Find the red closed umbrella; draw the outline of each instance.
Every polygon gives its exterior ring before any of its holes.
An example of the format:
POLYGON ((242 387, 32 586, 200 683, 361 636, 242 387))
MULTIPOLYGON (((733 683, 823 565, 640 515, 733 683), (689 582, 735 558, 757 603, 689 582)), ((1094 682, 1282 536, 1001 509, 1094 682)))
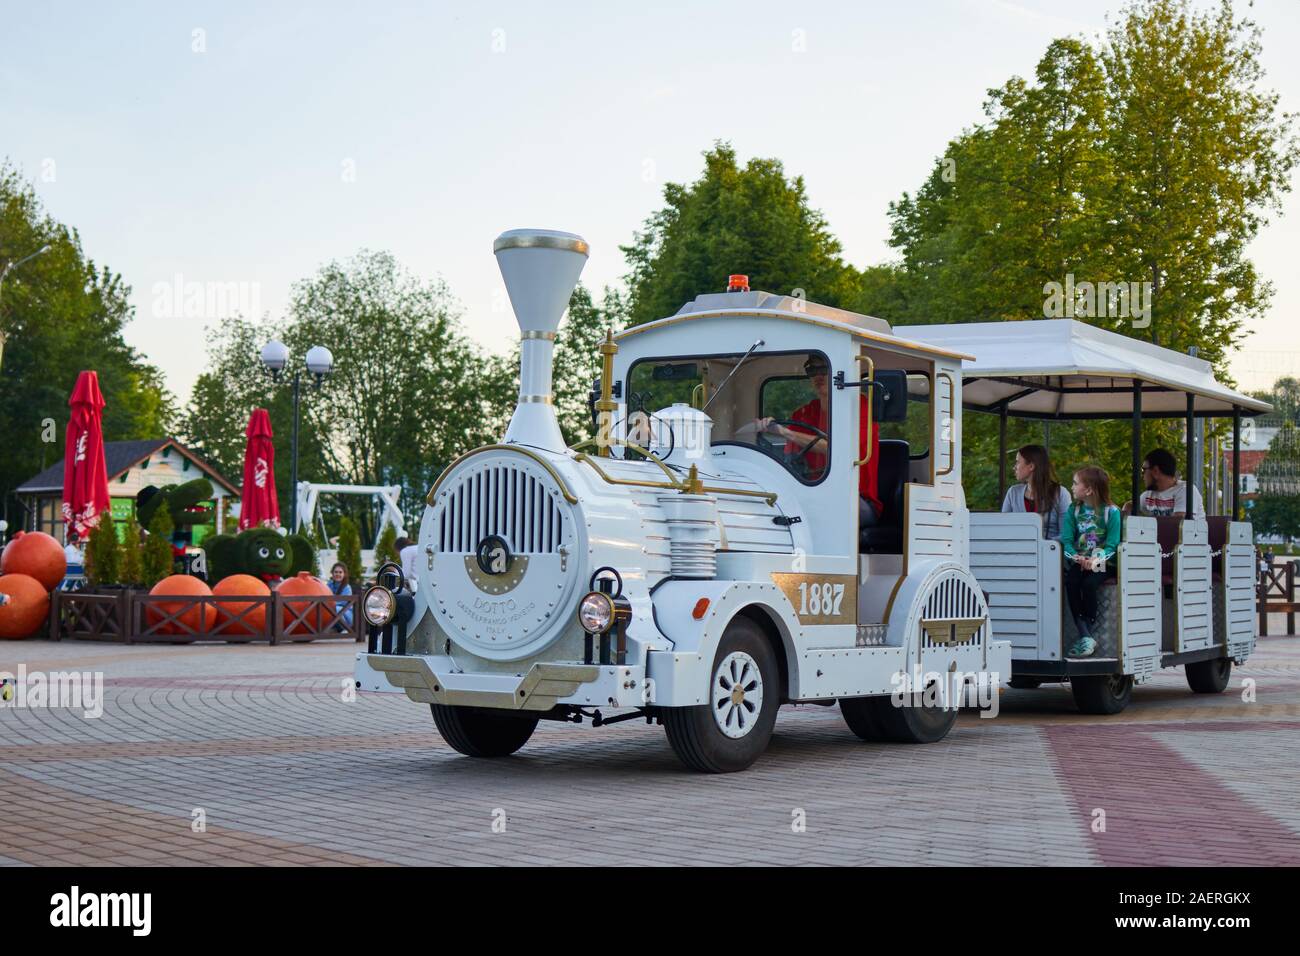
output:
POLYGON ((246 431, 246 446, 241 494, 240 530, 261 526, 278 527, 280 522, 274 470, 274 454, 270 418, 266 409, 258 408, 253 410, 246 431))
POLYGON ((98 522, 102 513, 110 509, 110 502, 102 430, 102 410, 105 404, 100 391, 96 371, 85 370, 80 373, 69 401, 72 410, 67 428, 62 507, 66 535, 79 539, 84 538, 98 522))

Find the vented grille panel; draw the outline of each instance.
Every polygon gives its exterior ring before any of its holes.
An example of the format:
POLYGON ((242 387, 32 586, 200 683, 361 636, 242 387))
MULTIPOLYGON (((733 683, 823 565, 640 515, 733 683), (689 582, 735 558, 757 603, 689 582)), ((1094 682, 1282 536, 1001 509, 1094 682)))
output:
MULTIPOLYGON (((928 597, 922 616, 923 620, 971 620, 984 618, 986 614, 980 597, 963 578, 950 577, 940 581, 928 597)), ((960 645, 976 645, 984 640, 987 625, 986 621, 978 630, 965 639, 958 639, 953 642, 960 645)), ((923 627, 921 634, 921 649, 930 649, 941 645, 932 639, 923 627)))
POLYGON ((439 551, 446 553, 473 554, 484 537, 494 534, 503 537, 517 554, 545 554, 558 552, 563 540, 563 512, 543 481, 520 468, 505 464, 484 467, 462 478, 439 497, 441 509, 436 540, 439 551))

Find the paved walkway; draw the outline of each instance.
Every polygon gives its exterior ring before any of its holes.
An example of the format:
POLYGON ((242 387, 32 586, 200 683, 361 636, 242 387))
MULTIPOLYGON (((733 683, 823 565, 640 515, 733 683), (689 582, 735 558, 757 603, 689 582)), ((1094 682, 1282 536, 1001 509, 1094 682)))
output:
POLYGON ((465 759, 441 742, 427 709, 396 695, 345 695, 355 644, 279 646, 132 647, 69 642, 0 642, 0 671, 92 671, 104 674, 103 716, 87 719, 80 708, 0 709, 0 864, 634 864, 1300 864, 1300 778, 1294 761, 1300 736, 1300 638, 1268 637, 1220 697, 1191 695, 1180 671, 1167 671, 1135 692, 1133 704, 1117 718, 1081 717, 1064 687, 1003 692, 997 720, 964 714, 947 740, 925 748, 864 744, 847 730, 836 707, 785 708, 768 754, 746 774, 706 777, 681 771, 661 729, 635 721, 598 729, 544 723, 520 755, 499 762, 465 759), (1254 701, 1242 700, 1245 679, 1254 681, 1254 701))

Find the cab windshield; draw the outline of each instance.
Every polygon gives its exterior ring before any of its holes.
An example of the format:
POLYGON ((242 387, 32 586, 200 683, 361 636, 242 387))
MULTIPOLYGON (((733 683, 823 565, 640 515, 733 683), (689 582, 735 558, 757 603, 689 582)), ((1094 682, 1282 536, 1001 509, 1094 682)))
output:
POLYGON ((774 354, 755 352, 746 359, 743 353, 720 356, 642 360, 633 365, 628 375, 626 437, 661 455, 668 453, 675 439, 670 428, 656 418, 656 413, 680 402, 706 411, 713 421, 712 445, 734 444, 755 448, 783 465, 802 482, 813 485, 823 480, 831 466, 831 427, 827 394, 834 371, 822 352, 787 352, 774 354))

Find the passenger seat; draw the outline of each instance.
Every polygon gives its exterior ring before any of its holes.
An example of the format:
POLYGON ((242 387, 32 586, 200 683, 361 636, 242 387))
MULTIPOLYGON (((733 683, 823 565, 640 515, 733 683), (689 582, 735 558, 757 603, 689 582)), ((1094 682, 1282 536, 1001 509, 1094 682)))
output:
POLYGON ((878 496, 882 503, 884 511, 878 526, 860 529, 860 551, 864 553, 903 553, 904 488, 910 477, 910 447, 908 441, 893 439, 881 439, 878 448, 879 459, 877 476, 878 482, 878 496))

